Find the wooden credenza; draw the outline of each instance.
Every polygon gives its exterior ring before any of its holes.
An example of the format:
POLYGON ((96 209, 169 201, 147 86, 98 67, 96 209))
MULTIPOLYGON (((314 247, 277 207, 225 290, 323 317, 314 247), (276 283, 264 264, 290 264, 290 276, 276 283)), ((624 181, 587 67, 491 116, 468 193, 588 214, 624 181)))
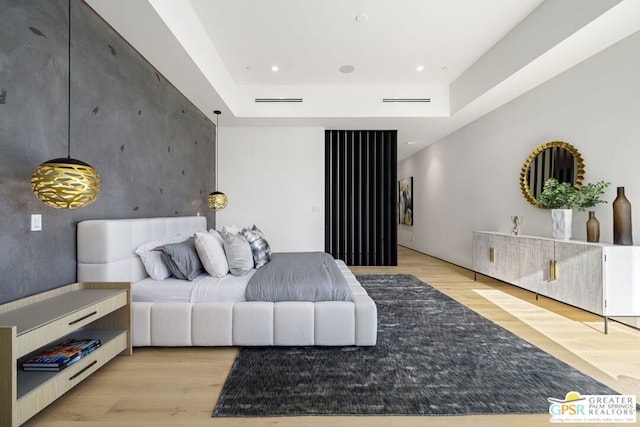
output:
POLYGON ((1 305, 0 307, 0 426, 19 426, 56 399, 89 376, 118 354, 129 355, 132 351, 130 331, 131 321, 130 300, 130 283, 76 283, 1 305), (21 365, 28 357, 68 338, 100 338, 102 346, 60 372, 29 372, 22 370, 21 365))
POLYGON ((605 333, 608 317, 640 316, 640 246, 620 246, 574 241, 563 241, 531 236, 517 236, 493 232, 473 232, 473 271, 512 284, 536 293, 605 317, 605 333))

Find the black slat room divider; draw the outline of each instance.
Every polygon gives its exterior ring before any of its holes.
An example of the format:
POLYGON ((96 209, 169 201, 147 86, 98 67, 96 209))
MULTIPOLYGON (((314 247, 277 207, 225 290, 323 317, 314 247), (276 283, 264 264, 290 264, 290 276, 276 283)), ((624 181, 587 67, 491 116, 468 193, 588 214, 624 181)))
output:
POLYGON ((336 258, 344 260, 347 265, 375 265, 384 266, 397 265, 397 131, 369 131, 325 130, 325 251, 336 258))

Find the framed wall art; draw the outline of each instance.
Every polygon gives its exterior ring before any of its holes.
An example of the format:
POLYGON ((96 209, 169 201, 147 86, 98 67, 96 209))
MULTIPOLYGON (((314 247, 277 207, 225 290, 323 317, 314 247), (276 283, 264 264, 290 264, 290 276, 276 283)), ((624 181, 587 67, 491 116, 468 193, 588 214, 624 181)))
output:
POLYGON ((399 180, 399 197, 398 201, 399 215, 399 223, 406 225, 413 225, 413 177, 410 177, 399 180))

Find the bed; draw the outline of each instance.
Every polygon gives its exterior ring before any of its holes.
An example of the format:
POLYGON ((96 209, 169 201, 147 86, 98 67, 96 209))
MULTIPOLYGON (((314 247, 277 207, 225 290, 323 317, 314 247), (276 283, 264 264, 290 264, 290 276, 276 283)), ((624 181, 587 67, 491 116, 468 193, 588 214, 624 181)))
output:
POLYGON ((376 345, 377 331, 377 310, 375 304, 343 261, 336 260, 339 270, 346 280, 353 296, 353 301, 283 301, 279 302, 245 301, 244 287, 254 271, 241 278, 230 275, 218 278, 203 274, 190 281, 170 279, 160 281, 151 279, 136 251, 143 243, 179 234, 188 235, 207 231, 206 218, 199 216, 184 217, 90 220, 80 222, 77 227, 77 281, 124 281, 132 283, 132 340, 134 346, 370 346, 376 345))

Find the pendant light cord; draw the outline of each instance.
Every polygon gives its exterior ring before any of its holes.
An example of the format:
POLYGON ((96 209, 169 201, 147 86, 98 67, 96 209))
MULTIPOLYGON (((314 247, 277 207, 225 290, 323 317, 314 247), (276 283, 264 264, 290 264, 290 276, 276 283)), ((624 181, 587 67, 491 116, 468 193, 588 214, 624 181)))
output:
POLYGON ((218 151, 219 137, 218 139, 219 131, 219 116, 221 113, 221 111, 215 109, 214 114, 216 114, 216 118, 215 149, 215 191, 218 191, 218 151))
POLYGON ((218 122, 219 124, 219 114, 216 114, 216 127, 215 154, 215 168, 216 178, 215 186, 216 192, 218 189, 218 146, 219 140, 218 136, 219 128, 218 122))
POLYGON ((68 127, 67 131, 68 139, 68 159, 72 158, 70 157, 70 149, 71 139, 70 135, 71 125, 71 71, 71 0, 69 0, 68 5, 68 20, 69 18, 68 27, 68 127))

